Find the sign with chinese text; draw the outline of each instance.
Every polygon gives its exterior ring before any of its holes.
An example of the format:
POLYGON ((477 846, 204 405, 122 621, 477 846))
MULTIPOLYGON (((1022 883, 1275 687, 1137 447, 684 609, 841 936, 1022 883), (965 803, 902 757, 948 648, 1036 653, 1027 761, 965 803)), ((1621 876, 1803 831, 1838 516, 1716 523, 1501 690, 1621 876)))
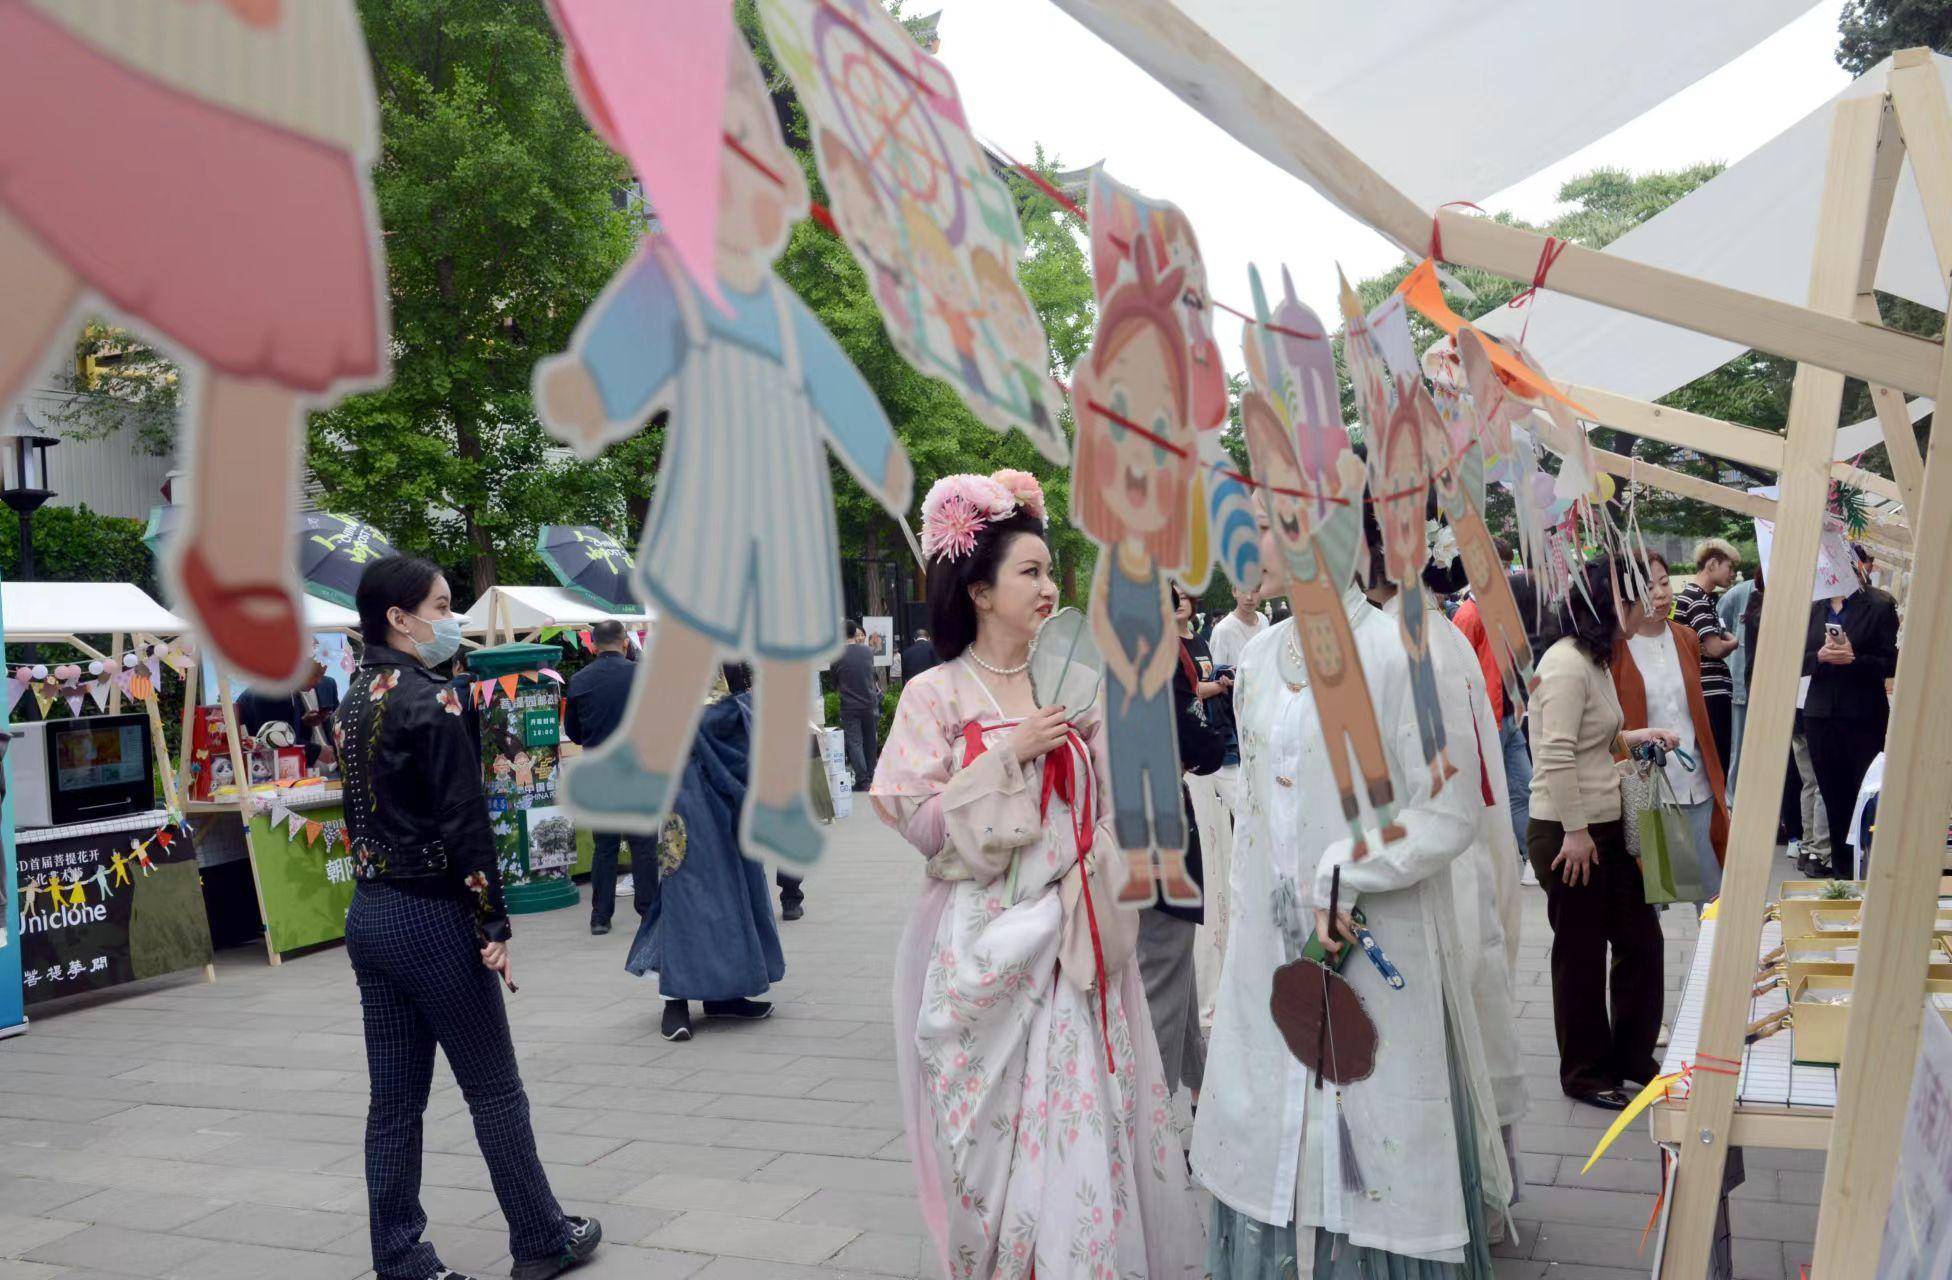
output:
POLYGON ((58 997, 104 988, 210 963, 212 947, 194 849, 188 829, 156 822, 153 815, 139 825, 106 822, 81 833, 61 828, 25 834, 16 847, 15 887, 21 910, 20 944, 23 988, 28 1006, 58 997))
POLYGON ((1919 1052, 1912 1085, 1877 1275, 1889 1279, 1952 1275, 1952 1135, 1952 1034, 1938 1010, 1928 1006, 1923 1014, 1919 1052))
POLYGON ((289 812, 282 820, 261 812, 251 816, 248 827, 249 846, 271 950, 282 954, 342 938, 354 888, 353 861, 345 842, 343 807, 337 803, 289 812))

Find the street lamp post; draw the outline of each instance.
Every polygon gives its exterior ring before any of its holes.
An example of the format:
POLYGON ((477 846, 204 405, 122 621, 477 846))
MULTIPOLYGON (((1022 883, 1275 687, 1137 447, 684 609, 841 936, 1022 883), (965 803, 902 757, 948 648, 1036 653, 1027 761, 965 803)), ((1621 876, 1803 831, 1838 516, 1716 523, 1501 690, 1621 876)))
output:
POLYGON ((20 528, 21 580, 34 581, 35 573, 31 527, 33 514, 55 495, 48 485, 47 450, 59 442, 57 438, 40 434, 22 411, 17 414, 13 428, 0 437, 0 447, 5 453, 0 458, 0 497, 18 516, 20 528))
MULTIPOLYGON (((22 581, 33 581, 36 573, 32 542, 32 516, 54 495, 49 485, 46 451, 59 442, 57 438, 40 434, 24 411, 17 411, 12 429, 0 435, 0 499, 18 515, 22 581)), ((21 656, 31 662, 38 660, 38 646, 30 644, 22 647, 21 656)))

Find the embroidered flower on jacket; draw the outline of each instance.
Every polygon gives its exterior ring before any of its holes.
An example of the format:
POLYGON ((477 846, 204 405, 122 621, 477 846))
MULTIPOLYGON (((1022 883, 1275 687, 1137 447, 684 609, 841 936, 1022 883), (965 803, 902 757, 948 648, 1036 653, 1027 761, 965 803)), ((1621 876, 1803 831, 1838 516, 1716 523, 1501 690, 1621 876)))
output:
POLYGON ((451 686, 444 687, 438 696, 438 703, 446 713, 458 717, 462 715, 463 710, 459 696, 451 686))
POLYGON ((398 668, 388 667, 376 674, 370 685, 369 696, 372 701, 377 702, 381 700, 398 684, 399 677, 398 668))

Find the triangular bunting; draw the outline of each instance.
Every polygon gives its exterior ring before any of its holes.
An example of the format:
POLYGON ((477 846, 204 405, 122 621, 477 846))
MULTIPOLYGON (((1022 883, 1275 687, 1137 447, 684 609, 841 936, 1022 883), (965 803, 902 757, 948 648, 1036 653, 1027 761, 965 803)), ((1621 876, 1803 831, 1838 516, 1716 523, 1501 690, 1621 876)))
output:
POLYGON ((308 845, 316 845, 324 829, 321 823, 314 821, 307 821, 304 825, 305 835, 308 845))
POLYGON ((27 685, 15 679, 9 678, 8 683, 8 695, 7 710, 10 715, 27 688, 27 685))
POLYGON ((563 679, 559 673, 552 668, 545 667, 538 670, 541 675, 558 684, 563 683, 563 679))
POLYGON ((54 702, 54 694, 45 683, 36 683, 33 687, 35 699, 39 709, 41 718, 45 719, 49 710, 54 702))
POLYGON ((515 697, 520 678, 518 674, 512 674, 501 677, 497 683, 502 690, 505 696, 511 699, 515 697))
POLYGON ((301 814, 293 813, 288 816, 287 823, 288 838, 296 838, 305 825, 306 821, 301 814))
POLYGON ((88 692, 97 707, 98 712, 106 712, 112 688, 111 679, 105 676, 93 680, 88 686, 88 692))
POLYGON ((64 699, 69 707, 72 716, 79 718, 82 714, 82 706, 86 696, 78 689, 72 692, 64 692, 64 699))
POLYGON ((577 631, 577 636, 584 649, 591 653, 595 652, 592 633, 587 629, 577 631))
POLYGON ((146 702, 154 695, 155 684, 148 672, 140 668, 130 674, 128 685, 128 693, 137 700, 146 702))

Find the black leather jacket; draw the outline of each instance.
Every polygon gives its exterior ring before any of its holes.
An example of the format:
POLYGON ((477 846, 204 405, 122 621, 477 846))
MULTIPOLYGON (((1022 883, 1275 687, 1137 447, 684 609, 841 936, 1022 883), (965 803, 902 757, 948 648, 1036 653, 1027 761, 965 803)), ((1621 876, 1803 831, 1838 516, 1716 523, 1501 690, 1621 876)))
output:
POLYGON ((369 645, 337 714, 348 837, 358 879, 393 882, 418 892, 445 887, 458 892, 473 906, 485 938, 502 942, 511 936, 482 778, 482 754, 477 738, 469 730, 463 699, 443 678, 414 659, 389 648, 369 645))

